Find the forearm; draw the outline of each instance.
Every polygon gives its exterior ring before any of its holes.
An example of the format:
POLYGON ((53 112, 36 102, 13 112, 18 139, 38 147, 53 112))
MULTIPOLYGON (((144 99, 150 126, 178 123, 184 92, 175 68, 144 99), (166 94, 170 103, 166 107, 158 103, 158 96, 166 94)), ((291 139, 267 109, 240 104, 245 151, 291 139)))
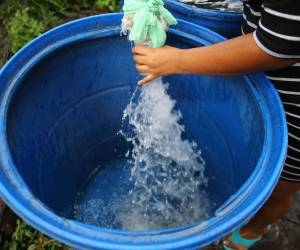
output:
POLYGON ((152 80, 159 76, 174 74, 200 74, 211 75, 230 76, 246 74, 253 72, 270 70, 283 68, 295 63, 298 60, 292 59, 282 59, 274 57, 266 53, 260 48, 256 44, 252 34, 248 34, 216 44, 192 49, 179 49, 172 47, 165 46, 164 48, 155 49, 142 47, 140 46, 133 48, 134 55, 134 59, 137 63, 136 67, 139 72, 147 74, 147 76, 138 83, 143 84, 152 80))
POLYGON ((178 67, 175 73, 194 74, 219 75, 225 76, 245 74, 258 71, 272 70, 274 69, 283 68, 297 62, 293 59, 282 59, 271 56, 266 53, 256 45, 252 34, 242 36, 209 46, 191 49, 181 50, 178 60, 178 67))

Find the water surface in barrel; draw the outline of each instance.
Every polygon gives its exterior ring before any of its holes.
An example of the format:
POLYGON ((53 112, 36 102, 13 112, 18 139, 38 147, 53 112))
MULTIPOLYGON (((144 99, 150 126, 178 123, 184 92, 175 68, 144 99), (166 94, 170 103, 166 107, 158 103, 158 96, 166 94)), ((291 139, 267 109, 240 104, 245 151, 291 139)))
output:
POLYGON ((225 11, 236 12, 241 12, 243 8, 242 9, 242 4, 241 0, 179 0, 180 2, 195 6, 202 8, 213 9, 225 11))
POLYGON ((182 116, 180 112, 175 109, 176 102, 167 94, 167 84, 163 84, 161 78, 149 84, 137 88, 124 112, 121 134, 129 142, 131 146, 123 159, 112 162, 101 171, 92 177, 92 182, 101 182, 109 177, 105 175, 105 169, 115 168, 115 183, 116 187, 108 199, 103 199, 96 191, 86 199, 79 196, 75 211, 75 218, 84 222, 110 228, 119 228, 127 230, 152 230, 180 226, 207 219, 210 215, 210 206, 207 194, 203 189, 207 184, 204 172, 205 161, 202 159, 200 150, 195 142, 183 139, 185 128, 180 123, 182 116), (117 174, 123 172, 127 170, 127 174, 117 174))

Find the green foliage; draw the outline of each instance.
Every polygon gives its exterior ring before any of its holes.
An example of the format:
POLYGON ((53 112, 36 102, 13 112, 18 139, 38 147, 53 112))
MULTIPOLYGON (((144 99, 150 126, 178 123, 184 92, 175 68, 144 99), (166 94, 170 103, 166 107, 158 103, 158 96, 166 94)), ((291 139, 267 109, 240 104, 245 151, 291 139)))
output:
POLYGON ((95 0, 80 0, 82 1, 76 0, 62 0, 64 1, 66 6, 68 6, 68 10, 71 11, 79 11, 83 9, 94 9, 95 7, 95 0))
POLYGON ((12 235, 11 240, 5 242, 4 246, 4 250, 71 250, 71 248, 64 246, 61 244, 51 239, 36 231, 29 226, 24 222, 17 220, 17 225, 12 235))
POLYGON ((97 0, 95 3, 95 7, 97 8, 106 10, 110 12, 119 12, 121 8, 120 3, 120 1, 112 0, 97 0))
POLYGON ((4 59, 0 58, 0 69, 5 63, 4 59))
POLYGON ((120 0, 42 0, 44 1, 36 0, 7 0, 2 4, 0 6, 0 25, 3 25, 6 31, 10 45, 12 54, 14 53, 30 41, 45 31, 55 26, 61 22, 60 20, 65 17, 71 12, 76 12, 87 9, 100 10, 110 12, 116 12, 120 10, 120 0))
POLYGON ((30 41, 39 35, 43 32, 44 26, 42 22, 35 19, 29 14, 30 10, 28 7, 27 8, 19 10, 18 10, 12 18, 10 18, 6 25, 7 32, 8 34, 8 38, 11 45, 11 51, 14 53, 20 49, 22 47, 29 41, 30 41))
POLYGON ((4 21, 17 11, 20 7, 20 1, 12 0, 6 0, 5 2, 0 5, 0 21, 2 22, 4 21))

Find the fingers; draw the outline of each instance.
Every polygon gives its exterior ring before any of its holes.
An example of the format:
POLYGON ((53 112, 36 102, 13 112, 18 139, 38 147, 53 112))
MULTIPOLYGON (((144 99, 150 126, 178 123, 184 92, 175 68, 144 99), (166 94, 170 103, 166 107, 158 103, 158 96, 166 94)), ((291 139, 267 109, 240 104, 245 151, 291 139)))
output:
POLYGON ((157 76, 150 74, 148 75, 143 79, 138 82, 139 85, 142 85, 147 83, 155 79, 156 77, 157 79, 157 76))
POLYGON ((138 64, 147 64, 147 57, 139 55, 135 55, 134 57, 134 61, 138 64))
POLYGON ((136 68, 138 72, 139 71, 141 73, 149 73, 149 67, 146 65, 144 65, 136 64, 136 68))
POLYGON ((151 50, 153 48, 148 48, 141 46, 137 46, 133 48, 132 51, 135 55, 134 56, 134 60, 137 64, 136 65, 136 69, 141 73, 148 73, 143 79, 138 82, 139 85, 142 85, 151 81, 158 77, 154 74, 149 73, 150 69, 150 68, 147 64, 147 56, 151 50))
POLYGON ((141 46, 137 46, 133 48, 132 51, 134 53, 140 55, 146 55, 151 49, 152 48, 148 48, 141 46))

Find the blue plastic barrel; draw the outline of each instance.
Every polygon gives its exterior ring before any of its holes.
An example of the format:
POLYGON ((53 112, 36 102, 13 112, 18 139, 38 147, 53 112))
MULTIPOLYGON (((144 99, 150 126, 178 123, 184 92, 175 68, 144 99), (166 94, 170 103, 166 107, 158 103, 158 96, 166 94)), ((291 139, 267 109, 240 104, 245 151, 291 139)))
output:
POLYGON ((201 25, 210 29, 228 38, 231 38, 236 36, 241 35, 241 30, 242 14, 236 12, 224 11, 209 9, 201 8, 194 6, 189 5, 182 3, 177 0, 164 0, 165 6, 175 17, 197 24, 201 25))
MULTIPOLYGON (((165 78, 169 85, 169 93, 177 102, 177 107, 182 113, 187 139, 196 141, 206 161, 207 191, 215 207, 215 214, 209 220, 173 228, 150 231, 126 231, 99 227, 74 220, 74 203, 79 192, 96 189, 105 197, 109 197, 113 186, 128 180, 122 177, 123 169, 97 167, 118 159, 123 159, 128 147, 117 135, 121 126, 122 114, 140 77, 136 71, 131 52, 131 45, 120 33, 121 14, 110 14, 81 19, 56 28, 40 36, 18 52, 2 69, 0 75, 0 192, 6 203, 29 224, 48 235, 71 246, 81 249, 149 250, 166 249, 193 249, 207 245, 229 233, 253 216, 269 197, 279 178, 287 147, 287 133, 283 110, 277 93, 262 73, 240 77, 219 77, 188 75, 176 75, 165 78), (93 183, 89 182, 96 169, 100 172, 105 170, 105 178, 93 183)), ((202 27, 180 20, 177 25, 169 30, 167 44, 185 48, 207 45, 222 41, 222 37, 202 27)))

